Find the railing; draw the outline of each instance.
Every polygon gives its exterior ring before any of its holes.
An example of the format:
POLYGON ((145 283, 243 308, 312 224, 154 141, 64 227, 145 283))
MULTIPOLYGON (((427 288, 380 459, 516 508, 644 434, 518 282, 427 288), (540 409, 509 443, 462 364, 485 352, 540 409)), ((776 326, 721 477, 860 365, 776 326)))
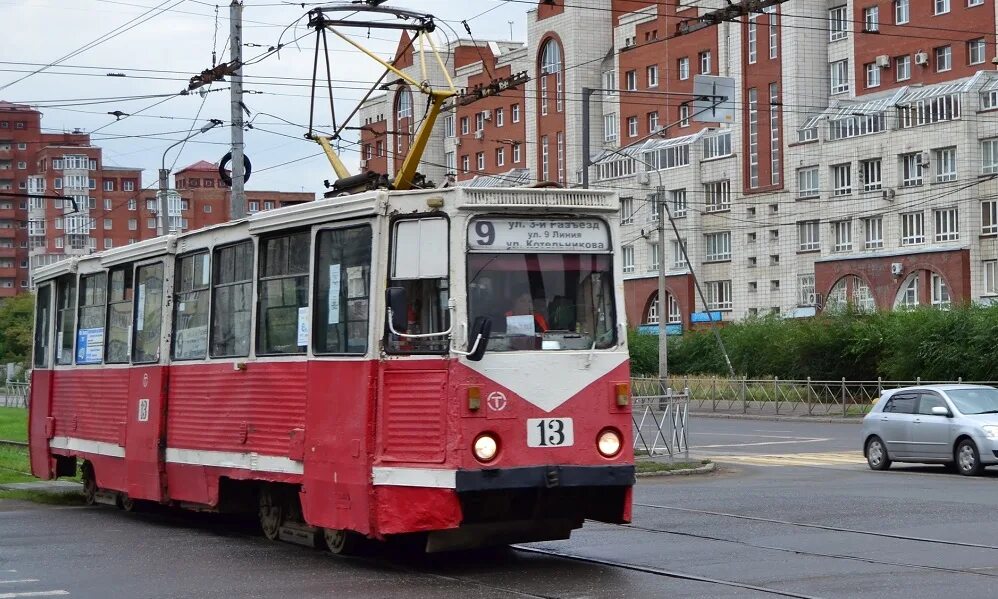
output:
POLYGON ((636 453, 650 456, 663 455, 674 457, 681 452, 688 458, 687 418, 690 399, 689 388, 682 393, 676 393, 671 388, 663 389, 656 386, 644 389, 653 393, 646 395, 639 395, 636 391, 632 395, 632 418, 634 426, 634 442, 633 447, 636 453))
MULTIPOLYGON (((728 378, 726 377, 671 377, 664 387, 689 389, 690 411, 768 415, 861 417, 871 409, 874 401, 887 389, 930 384, 949 384, 969 382, 961 379, 954 381, 892 381, 880 379, 871 381, 827 380, 800 380, 728 378)), ((664 383, 658 378, 634 378, 632 382, 632 394, 638 396, 659 393, 664 383)), ((992 381, 978 384, 998 385, 992 381)))
POLYGON ((27 408, 29 400, 29 383, 15 382, 8 381, 2 388, 2 399, 0 399, 0 406, 5 407, 12 407, 27 408))

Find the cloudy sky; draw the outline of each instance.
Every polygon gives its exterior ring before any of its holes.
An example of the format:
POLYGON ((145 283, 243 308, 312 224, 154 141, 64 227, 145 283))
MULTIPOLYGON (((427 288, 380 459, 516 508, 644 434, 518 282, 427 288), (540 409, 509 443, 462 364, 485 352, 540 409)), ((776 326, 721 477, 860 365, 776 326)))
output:
MULTIPOLYGON (((43 112, 42 126, 47 132, 80 129, 93 133, 93 142, 104 149, 105 164, 145 168, 144 185, 154 185, 163 150, 212 117, 230 121, 228 84, 218 82, 204 98, 198 95, 163 98, 158 94, 173 94, 185 88, 190 77, 211 66, 212 50, 228 61, 229 6, 226 0, 216 3, 201 0, 0 0, 0 23, 6 24, 0 66, 0 100, 37 105, 43 112), (126 26, 125 31, 22 81, 16 81, 37 69, 85 46, 155 8, 161 8, 126 26), (136 114, 114 123, 113 111, 136 114), (125 73, 109 78, 107 73, 125 73)), ((244 0, 244 45, 244 62, 260 56, 283 35, 284 50, 245 68, 246 104, 255 117, 254 128, 246 133, 246 150, 255 167, 248 189, 295 191, 322 191, 322 181, 332 177, 331 169, 315 144, 301 139, 307 128, 314 35, 304 26, 286 28, 304 15, 309 5, 278 0, 244 0)), ((394 0, 393 5, 434 14, 442 24, 439 31, 447 36, 466 35, 460 22, 468 18, 475 39, 510 39, 510 32, 518 41, 526 38, 526 13, 532 3, 521 0, 394 0)), ((338 117, 344 117, 380 73, 378 65, 340 41, 329 40, 338 117)), ((181 167, 202 159, 215 162, 228 150, 229 128, 219 127, 188 142, 178 157, 178 146, 167 155, 167 166, 181 167)), ((373 51, 390 56, 397 44, 398 32, 354 30, 354 34, 373 51)), ((346 146, 343 155, 349 167, 356 168, 358 154, 354 146, 346 146)), ((316 123, 329 125, 330 119, 327 102, 317 109, 316 123)))

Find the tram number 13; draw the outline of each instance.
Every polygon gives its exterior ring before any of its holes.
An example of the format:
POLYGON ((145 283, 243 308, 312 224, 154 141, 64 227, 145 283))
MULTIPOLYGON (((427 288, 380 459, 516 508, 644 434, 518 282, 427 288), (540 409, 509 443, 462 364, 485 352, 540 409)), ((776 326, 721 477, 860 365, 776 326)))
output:
POLYGON ((572 418, 553 418, 549 419, 527 419, 527 441, 528 447, 565 447, 574 445, 573 424, 572 418))

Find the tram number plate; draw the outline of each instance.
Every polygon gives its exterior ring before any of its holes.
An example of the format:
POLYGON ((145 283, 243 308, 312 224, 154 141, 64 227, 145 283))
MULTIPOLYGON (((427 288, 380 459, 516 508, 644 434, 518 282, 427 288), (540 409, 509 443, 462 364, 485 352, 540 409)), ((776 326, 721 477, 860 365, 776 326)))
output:
POLYGON ((565 447, 574 445, 573 424, 572 418, 551 418, 547 419, 527 419, 527 441, 528 447, 565 447))

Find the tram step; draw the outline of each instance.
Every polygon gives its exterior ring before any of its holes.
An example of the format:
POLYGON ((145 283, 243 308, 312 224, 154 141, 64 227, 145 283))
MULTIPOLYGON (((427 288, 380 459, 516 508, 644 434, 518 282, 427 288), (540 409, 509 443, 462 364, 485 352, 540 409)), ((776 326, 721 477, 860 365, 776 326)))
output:
POLYGON ((105 490, 98 490, 95 495, 95 503, 100 504, 113 506, 117 506, 119 493, 115 491, 105 490))
POLYGON ((313 548, 316 547, 320 537, 320 529, 300 523, 292 523, 283 524, 279 530, 279 539, 282 541, 302 545, 313 548))

